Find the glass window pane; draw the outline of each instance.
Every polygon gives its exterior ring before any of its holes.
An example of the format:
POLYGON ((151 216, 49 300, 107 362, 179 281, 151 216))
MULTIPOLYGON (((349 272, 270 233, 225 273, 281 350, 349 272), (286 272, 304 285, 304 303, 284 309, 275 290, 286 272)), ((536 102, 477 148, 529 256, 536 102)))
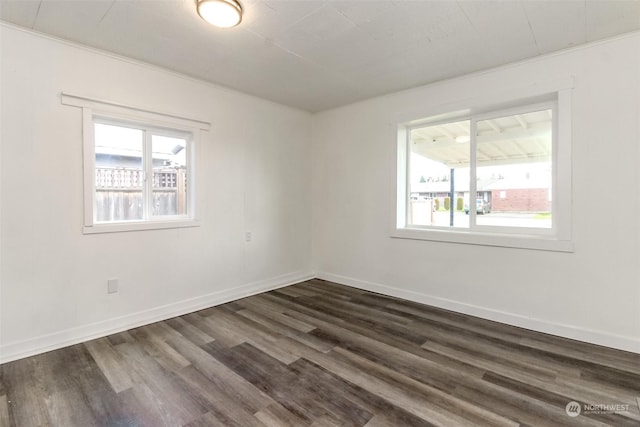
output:
POLYGON ((409 196, 407 215, 408 224, 415 225, 469 228, 469 218, 464 213, 464 203, 468 199, 470 176, 470 120, 461 121, 412 129, 410 133, 409 196))
POLYGON ((142 164, 143 142, 143 131, 138 129, 95 123, 94 128, 95 152, 95 220, 101 222, 139 220, 143 219, 143 171, 142 164))
POLYGON ((188 188, 187 177, 187 139, 181 138, 153 135, 152 140, 153 187, 152 216, 187 215, 187 192, 188 188))
POLYGON ((552 221, 552 109, 547 109, 528 113, 494 118, 477 122, 477 194, 476 207, 478 215, 475 222, 479 225, 540 228, 551 228, 552 221))

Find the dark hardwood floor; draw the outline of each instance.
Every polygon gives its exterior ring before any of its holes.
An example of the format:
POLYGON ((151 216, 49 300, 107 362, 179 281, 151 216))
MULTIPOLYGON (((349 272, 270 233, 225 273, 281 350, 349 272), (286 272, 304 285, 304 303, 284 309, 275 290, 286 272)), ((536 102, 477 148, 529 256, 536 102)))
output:
POLYGON ((0 368, 0 425, 5 426, 301 426, 532 426, 640 426, 640 356, 534 332, 318 280, 311 281, 44 354, 4 364, 0 368), (565 409, 571 400, 580 403, 581 415, 571 418, 565 409))

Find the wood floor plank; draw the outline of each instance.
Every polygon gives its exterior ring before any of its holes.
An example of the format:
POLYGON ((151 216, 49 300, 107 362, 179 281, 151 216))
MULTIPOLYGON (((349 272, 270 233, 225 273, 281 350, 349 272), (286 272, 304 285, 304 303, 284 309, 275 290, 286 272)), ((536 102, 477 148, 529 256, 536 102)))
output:
POLYGON ((109 425, 109 423, 116 425, 150 427, 160 426, 175 425, 174 417, 170 414, 167 414, 166 410, 161 400, 157 398, 150 388, 145 384, 141 383, 129 388, 118 394, 120 405, 124 412, 132 415, 127 419, 122 420, 114 419, 105 420, 104 424, 109 425))
POLYGON ((208 352, 250 383, 259 389, 296 416, 302 419, 309 425, 313 419, 325 412, 318 405, 314 395, 298 387, 298 380, 293 372, 289 369, 287 365, 248 343, 237 346, 232 349, 227 349, 212 343, 203 348, 208 352))
MULTIPOLYGON (((396 406, 391 404, 378 396, 337 375, 330 371, 303 358, 301 358, 288 367, 302 378, 309 374, 313 377, 322 379, 319 383, 323 386, 323 393, 335 395, 331 398, 350 402, 366 410, 371 414, 379 413, 384 415, 390 419, 396 420, 395 425, 410 426, 427 426, 429 423, 396 406)), ((317 381, 314 385, 316 388, 317 381)))
POLYGON ((106 337, 109 342, 112 346, 116 346, 127 342, 132 342, 133 340, 129 334, 128 335, 128 331, 124 331, 126 332, 118 333, 114 334, 107 337, 106 337))
POLYGON ((188 367, 181 370, 177 373, 189 386, 193 391, 198 393, 204 400, 209 409, 208 413, 220 420, 224 420, 226 423, 231 422, 240 426, 251 427, 263 427, 263 423, 258 419, 254 417, 252 409, 241 401, 233 399, 222 389, 217 386, 193 367, 188 367))
MULTIPOLYGON (((237 422, 218 411, 219 412, 210 412, 184 426, 186 427, 245 427, 245 425, 237 422)), ((246 426, 252 426, 255 424, 246 424, 246 426)))
POLYGON ((322 407, 326 417, 333 419, 342 424, 353 425, 364 425, 373 415, 373 408, 364 399, 354 398, 359 390, 364 393, 364 389, 356 389, 354 385, 303 359, 299 359, 288 367, 294 373, 299 390, 311 391, 310 399, 322 407), (313 387, 308 387, 308 384, 313 384, 313 387))
POLYGON ((280 334, 265 327, 258 323, 246 318, 221 309, 210 315, 208 319, 216 323, 217 327, 230 331, 235 335, 242 338, 243 342, 248 342, 286 364, 290 363, 296 360, 298 356, 289 352, 277 343, 280 334))
MULTIPOLYGON (((338 289, 332 289, 324 285, 324 283, 313 280, 296 286, 309 291, 316 295, 324 295, 329 296, 335 299, 350 300, 354 295, 349 291, 342 290, 338 289)), ((273 294, 283 294, 277 291, 276 290, 273 294)))
POLYGON ((453 395, 414 380, 386 367, 381 366, 341 348, 338 348, 334 351, 356 366, 360 366, 362 370, 391 385, 408 393, 421 396, 434 407, 439 407, 446 411, 453 410, 456 416, 460 418, 459 422, 466 425, 503 426, 515 426, 519 424, 500 415, 469 403, 453 395))
POLYGON ((289 287, 278 288, 277 292, 285 294, 295 298, 296 297, 304 296, 313 297, 318 295, 318 293, 312 290, 308 290, 301 287, 295 286, 287 286, 289 287))
POLYGON ((314 303, 320 307, 330 307, 357 318, 363 321, 372 323, 375 325, 406 325, 412 321, 403 316, 392 313, 387 310, 378 309, 374 306, 365 305, 349 300, 337 300, 323 296, 313 298, 314 303))
POLYGON ((309 425, 307 421, 283 407, 281 404, 272 404, 255 413, 255 417, 259 419, 266 427, 299 427, 309 425))
POLYGON ((415 348, 416 344, 422 343, 426 338, 422 335, 416 337, 416 333, 410 333, 400 325, 393 326, 386 322, 377 323, 376 318, 377 311, 373 307, 374 313, 366 319, 348 310, 336 307, 330 302, 307 298, 300 298, 294 303, 275 293, 273 294, 265 294, 264 298, 283 305, 294 312, 285 312, 298 319, 300 313, 305 315, 317 325, 316 319, 333 324, 342 326, 359 334, 374 336, 379 339, 394 345, 403 345, 408 348, 415 348))
POLYGON ((282 307, 260 300, 256 297, 253 298, 248 298, 240 301, 239 304, 243 306, 243 309, 248 309, 254 312, 262 315, 272 320, 298 330, 301 332, 306 333, 311 331, 316 327, 314 326, 300 321, 284 314, 280 311, 282 307))
MULTIPOLYGON (((485 380, 509 389, 512 391, 532 399, 539 400, 549 403, 554 406, 561 408, 565 406, 565 402, 571 401, 570 397, 556 393, 519 381, 493 373, 486 373, 485 380)), ((592 425, 607 425, 615 419, 616 425, 621 426, 637 426, 637 422, 627 418, 613 417, 607 414, 585 414, 585 419, 581 419, 581 423, 592 425)))
POLYGON ((420 346, 425 349, 434 351, 468 364, 472 364, 486 370, 500 369, 505 371, 516 372, 520 375, 525 376, 529 376, 549 381, 555 380, 557 374, 555 370, 519 359, 506 357, 497 352, 489 354, 479 351, 473 346, 459 346, 451 343, 447 340, 438 339, 433 337, 420 346))
POLYGON ((126 360, 129 370, 135 371, 154 396, 160 403, 163 410, 164 419, 170 424, 182 425, 205 413, 206 409, 202 404, 198 396, 188 393, 177 379, 174 373, 165 369, 151 356, 145 352, 142 346, 135 346, 124 344, 117 349, 126 360))
POLYGON ((230 419, 220 417, 215 414, 209 412, 187 424, 183 427, 210 427, 214 426, 237 427, 244 427, 230 419))
MULTIPOLYGON (((508 390, 490 390, 490 385, 481 380, 481 375, 485 373, 481 369, 476 376, 471 375, 455 370, 443 368, 417 356, 380 345, 367 351, 367 347, 356 343, 347 343, 342 341, 337 343, 341 348, 345 348, 378 364, 394 370, 416 380, 457 397, 469 400, 469 395, 460 396, 459 391, 462 386, 472 386, 474 390, 473 395, 480 396, 480 401, 475 404, 488 410, 493 410, 492 408, 503 400, 508 400, 512 393, 508 390), (491 391, 493 391, 493 398, 488 404, 482 396, 491 391)), ((511 415, 515 412, 522 413, 526 407, 520 406, 519 411, 517 407, 512 411, 504 412, 511 415)), ((530 425, 545 425, 542 423, 533 423, 530 425)), ((524 417, 525 422, 531 418, 524 417)))
POLYGON ((469 316, 465 316, 461 314, 449 312, 445 310, 431 308, 427 311, 419 304, 411 302, 395 302, 388 305, 387 309, 394 310, 412 315, 418 318, 459 327, 463 329, 496 338, 505 341, 509 341, 519 345, 522 338, 522 330, 493 322, 483 320, 479 322, 472 321, 469 316))
MULTIPOLYGON (((229 347, 231 347, 245 342, 245 338, 223 327, 212 318, 209 316, 203 316, 201 311, 197 314, 190 314, 183 317, 186 321, 204 332, 211 337, 229 347)), ((207 313, 212 314, 216 313, 220 309, 214 306, 214 309, 208 310, 207 313)))
POLYGON ((175 426, 275 427, 286 426, 422 427, 435 426, 591 426, 640 426, 640 355, 535 332, 322 280, 315 279, 40 355, 0 365, 0 427, 175 426), (580 416, 570 417, 565 408, 572 400, 582 405, 580 416), (618 405, 616 410, 592 411, 593 405, 618 405))
POLYGON ((332 282, 319 279, 312 279, 295 286, 308 289, 313 289, 314 292, 321 292, 331 296, 337 296, 340 298, 346 298, 350 299, 364 294, 368 295, 372 293, 359 289, 340 285, 332 282))
POLYGON ((564 415, 564 409, 545 402, 533 399, 526 399, 509 389, 485 381, 481 383, 459 385, 453 390, 456 396, 473 404, 498 413, 523 425, 542 427, 578 426, 583 425, 582 421, 564 415))
POLYGON ((405 419, 399 419, 393 416, 386 413, 377 413, 367 422, 364 427, 389 427, 408 426, 414 427, 421 426, 428 427, 435 426, 435 424, 428 423, 421 419, 419 423, 413 423, 405 419))
MULTIPOLYGON (((204 350, 183 337, 173 337, 167 342, 184 356, 193 366, 198 371, 220 390, 221 390, 232 399, 242 403, 254 413, 275 402, 261 390, 254 387, 243 378, 204 350)), ((221 342, 215 341, 204 346, 217 345, 222 346, 221 342)))
POLYGON ((0 426, 4 427, 5 426, 9 426, 9 410, 8 405, 9 405, 7 397, 5 394, 1 394, 3 395, 0 395, 0 426))
POLYGON ((71 388, 66 390, 53 393, 45 399, 46 405, 53 425, 60 426, 76 426, 99 427, 98 420, 94 417, 90 408, 84 401, 81 391, 77 389, 71 388))
POLYGON ((312 424, 311 423, 311 427, 342 427, 342 424, 338 421, 328 416, 324 415, 323 415, 314 420, 312 424))
POLYGON ((166 324, 191 341, 195 344, 199 346, 213 341, 215 339, 201 330, 197 327, 189 323, 181 317, 166 320, 165 322, 166 324))
POLYGON ((176 371, 191 364, 191 363, 165 342, 160 331, 160 326, 157 324, 153 324, 146 327, 133 329, 130 333, 148 355, 154 358, 157 363, 170 372, 176 371))
MULTIPOLYGON (((513 366, 507 366, 499 362, 495 362, 485 358, 474 358, 461 351, 451 348, 433 343, 429 343, 422 346, 458 361, 469 363, 473 363, 491 373, 503 376, 511 379, 538 386, 548 391, 562 395, 567 396, 567 402, 570 402, 569 396, 574 396, 575 400, 579 398, 591 401, 608 401, 613 395, 606 393, 599 393, 597 388, 580 387, 581 382, 578 378, 574 382, 559 381, 555 378, 551 379, 550 378, 538 377, 534 374, 519 370, 513 366)), ((621 397, 618 393, 619 403, 628 403, 633 398, 628 395, 621 397)))
POLYGON ((43 426, 52 425, 48 409, 45 400, 51 387, 44 384, 42 372, 41 355, 15 361, 1 366, 3 383, 6 390, 10 426, 43 426))
POLYGON ((325 339, 334 341, 334 345, 342 344, 348 346, 345 342, 338 337, 342 335, 347 337, 352 342, 369 343, 377 348, 377 352, 388 348, 393 355, 389 358, 404 357, 406 353, 416 356, 411 363, 426 364, 434 368, 441 367, 451 372, 462 372, 468 375, 480 378, 485 371, 472 364, 457 361, 435 354, 430 354, 418 346, 399 339, 395 336, 384 336, 377 332, 352 322, 348 322, 309 308, 305 306, 295 306, 283 301, 279 302, 290 311, 286 312, 291 316, 314 324, 319 328, 311 333, 317 336, 321 336, 325 339), (333 334, 328 336, 327 332, 333 334))
POLYGON ((415 329, 423 330, 427 327, 429 331, 428 340, 463 350, 477 353, 490 357, 498 357, 504 360, 510 360, 522 363, 522 367, 551 377, 556 377, 560 375, 569 376, 576 378, 580 376, 581 370, 571 364, 559 361, 539 353, 537 354, 521 346, 469 331, 462 330, 461 328, 431 323, 427 326, 421 322, 415 322, 407 326, 411 330, 415 329), (546 362, 543 364, 539 363, 542 358, 546 362))
POLYGON ((266 316, 254 312, 248 309, 244 309, 236 312, 237 314, 255 322, 268 327, 274 331, 284 336, 291 338, 322 352, 326 352, 332 349, 333 345, 332 343, 321 339, 313 335, 301 332, 297 329, 291 328, 266 316))
POLYGON ((455 424, 461 426, 473 426, 473 423, 446 409, 429 405, 428 399, 421 395, 389 382, 385 379, 379 378, 360 369, 354 370, 353 366, 347 362, 324 354, 318 354, 307 357, 313 362, 334 373, 347 381, 351 382, 402 409, 418 417, 438 425, 455 424))
POLYGON ((74 408, 77 403, 77 399, 81 399, 90 411, 92 418, 102 425, 109 421, 124 422, 135 419, 135 414, 123 408, 117 394, 113 389, 85 345, 76 345, 67 348, 62 352, 52 352, 48 353, 54 359, 56 363, 48 362, 49 366, 59 366, 55 373, 54 381, 58 384, 67 383, 64 396, 69 396, 72 400, 71 404, 74 408), (66 393, 69 389, 78 393, 66 393))
POLYGON ((519 344, 528 348, 543 350, 556 354, 564 356, 568 358, 602 365, 636 374, 640 374, 640 354, 622 351, 618 350, 614 351, 608 348, 588 343, 574 341, 569 339, 542 334, 531 333, 523 337, 519 340, 519 344))
POLYGON ((126 364, 123 358, 112 346, 109 340, 105 338, 95 339, 84 344, 93 357, 112 387, 115 392, 120 392, 126 390, 134 385, 133 372, 125 368, 126 364))

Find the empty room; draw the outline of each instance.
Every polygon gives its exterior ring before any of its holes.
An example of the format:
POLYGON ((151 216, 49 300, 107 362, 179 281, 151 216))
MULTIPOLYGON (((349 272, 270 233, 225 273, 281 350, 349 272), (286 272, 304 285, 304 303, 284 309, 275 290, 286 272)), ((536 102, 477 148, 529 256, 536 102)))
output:
POLYGON ((640 426, 640 0, 0 0, 0 427, 151 426, 319 427, 324 426, 640 426))

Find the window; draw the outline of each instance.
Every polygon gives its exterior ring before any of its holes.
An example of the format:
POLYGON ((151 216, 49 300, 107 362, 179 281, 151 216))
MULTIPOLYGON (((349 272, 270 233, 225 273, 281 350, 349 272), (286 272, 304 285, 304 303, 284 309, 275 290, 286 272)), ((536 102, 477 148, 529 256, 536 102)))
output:
POLYGON ((195 155, 199 130, 208 129, 208 123, 70 95, 63 93, 63 103, 67 105, 80 106, 83 110, 85 221, 84 233, 114 232, 197 226, 196 208, 197 196, 195 155))
POLYGON ((399 126, 398 151, 398 188, 393 236, 452 242, 566 251, 572 250, 570 240, 570 133, 567 92, 535 98, 535 102, 521 103, 501 108, 468 110, 463 114, 441 115, 436 117, 410 121, 399 126))
POLYGON ((190 149, 191 134, 154 128, 137 124, 120 123, 112 120, 96 117, 94 121, 94 144, 95 162, 94 219, 96 223, 117 223, 117 222, 189 218, 189 179, 188 156, 190 149))

